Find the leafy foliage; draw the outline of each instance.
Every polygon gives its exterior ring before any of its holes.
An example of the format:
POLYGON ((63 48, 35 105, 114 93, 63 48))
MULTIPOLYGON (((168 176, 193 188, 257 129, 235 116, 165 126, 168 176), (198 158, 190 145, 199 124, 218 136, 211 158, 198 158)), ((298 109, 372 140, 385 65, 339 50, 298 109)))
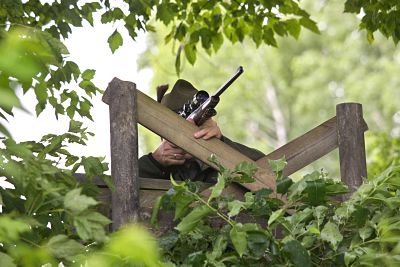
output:
POLYGON ((368 147, 367 153, 369 156, 368 167, 368 171, 372 177, 382 172, 391 165, 400 165, 400 137, 392 136, 386 133, 381 132, 373 134, 367 136, 366 142, 368 142, 368 147))
POLYGON ((61 135, 49 135, 44 137, 40 143, 32 141, 17 143, 10 139, 3 138, 1 143, 4 147, 0 151, 0 176, 7 178, 8 188, 0 188, 2 211, 0 226, 2 230, 2 252, 11 255, 17 264, 27 266, 24 262, 25 257, 42 264, 55 258, 61 261, 70 261, 73 256, 83 253, 85 248, 79 241, 103 243, 106 239, 105 226, 111 223, 108 219, 93 209, 99 204, 94 199, 98 190, 93 184, 91 180, 94 176, 103 177, 109 179, 104 173, 108 168, 106 164, 101 162, 101 158, 87 157, 80 157, 70 154, 66 149, 66 145, 70 143, 78 143, 85 144, 88 133, 83 129, 77 130, 72 126, 78 122, 73 122, 68 133, 61 135), (81 164, 86 168, 88 174, 86 183, 80 184, 74 174, 81 164), (28 250, 40 248, 41 252, 37 254, 28 250), (70 165, 74 165, 71 170, 65 168, 70 165))
MULTIPOLYGON (((242 200, 234 199, 220 190, 220 181, 212 189, 212 195, 205 199, 190 182, 174 183, 174 191, 164 196, 164 209, 175 205, 175 215, 182 202, 190 208, 176 217, 177 223, 175 229, 162 235, 159 242, 162 249, 164 260, 177 265, 194 266, 201 263, 202 266, 368 266, 379 264, 385 266, 396 266, 399 262, 398 238, 400 233, 397 226, 400 216, 398 209, 400 179, 400 165, 392 166, 375 178, 365 182, 347 201, 341 202, 337 201, 338 196, 348 191, 346 185, 327 177, 323 172, 314 172, 291 184, 282 191, 285 200, 278 199, 271 191, 247 192, 242 200), (259 210, 266 211, 260 215, 259 210)), ((271 167, 276 170, 277 180, 282 180, 281 171, 285 164, 284 160, 271 161, 271 167)), ((225 180, 225 187, 233 180, 234 172, 223 169, 217 181, 225 180)), ((246 173, 245 168, 241 168, 242 173, 246 173)))
POLYGON ((395 0, 373 1, 357 1, 347 0, 345 4, 345 12, 359 14, 363 13, 362 18, 360 25, 360 29, 363 29, 367 31, 367 39, 371 44, 374 40, 374 32, 377 31, 381 32, 386 38, 392 38, 393 42, 397 44, 400 39, 400 23, 399 19, 400 13, 400 6, 399 2, 395 0))

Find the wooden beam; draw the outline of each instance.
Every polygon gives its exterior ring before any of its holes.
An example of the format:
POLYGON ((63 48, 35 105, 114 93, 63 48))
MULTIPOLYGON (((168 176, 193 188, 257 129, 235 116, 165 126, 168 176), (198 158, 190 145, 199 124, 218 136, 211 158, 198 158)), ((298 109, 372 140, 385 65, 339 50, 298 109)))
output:
POLYGON ((339 149, 340 169, 342 181, 348 185, 351 192, 344 197, 347 198, 362 184, 362 179, 367 177, 364 134, 367 127, 363 119, 362 110, 362 105, 357 103, 343 103, 336 106, 337 119, 338 129, 337 127, 339 149))
MULTIPOLYGON (((233 168, 242 161, 246 161, 256 164, 254 161, 239 152, 216 138, 208 140, 196 139, 192 135, 200 128, 190 123, 167 108, 141 92, 137 90, 137 102, 138 122, 145 127, 180 147, 197 158, 215 168, 207 159, 213 154, 218 158, 222 165, 228 168, 233 168)), ((248 189, 254 191, 267 187, 275 190, 276 186, 275 182, 275 178, 272 172, 264 166, 259 168, 255 176, 255 182, 242 185, 248 189)))
POLYGON ((122 81, 115 77, 109 84, 103 96, 103 101, 109 105, 110 122, 111 152, 111 173, 116 189, 112 194, 112 229, 115 230, 127 223, 139 221, 140 204, 139 197, 138 162, 138 149, 136 105, 136 86, 134 83, 122 81))
POLYGON ((284 155, 287 162, 287 165, 282 174, 287 176, 301 169, 335 149, 338 145, 337 138, 337 134, 336 117, 333 117, 306 133, 274 151, 257 161, 257 165, 266 166, 268 158, 274 160, 282 158, 284 155))

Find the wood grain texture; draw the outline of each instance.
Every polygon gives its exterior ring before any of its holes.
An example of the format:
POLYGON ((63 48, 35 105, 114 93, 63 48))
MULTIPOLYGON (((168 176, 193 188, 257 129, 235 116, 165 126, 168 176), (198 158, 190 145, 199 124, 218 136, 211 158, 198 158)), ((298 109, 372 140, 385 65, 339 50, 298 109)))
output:
POLYGON ((336 117, 333 117, 306 133, 274 151, 257 161, 257 164, 263 166, 267 165, 268 158, 274 160, 282 158, 284 156, 288 164, 282 173, 287 176, 299 170, 332 151, 338 146, 337 137, 336 117))
POLYGON ((364 134, 367 127, 363 119, 362 110, 362 105, 357 103, 343 103, 336 106, 337 118, 337 125, 339 150, 340 168, 342 181, 349 185, 350 193, 344 197, 347 198, 362 184, 362 180, 367 177, 364 134))
MULTIPOLYGON (((218 158, 222 165, 228 168, 233 168, 242 161, 246 161, 256 164, 256 163, 236 150, 219 140, 215 138, 209 140, 197 139, 193 137, 194 132, 198 130, 198 127, 190 123, 167 108, 161 105, 140 91, 137 91, 137 100, 138 122, 150 130, 182 148, 197 158, 214 167, 207 159, 213 154, 218 158)), ((254 191, 268 187, 274 190, 276 189, 275 179, 271 171, 265 167, 261 167, 255 176, 256 182, 242 185, 248 189, 254 191)))
POLYGON ((134 83, 122 81, 115 77, 109 84, 103 97, 103 101, 109 105, 110 121, 111 153, 111 173, 116 189, 112 194, 112 219, 113 223, 112 228, 114 230, 127 223, 138 221, 140 208, 139 197, 138 162, 138 151, 136 99, 136 86, 134 83))

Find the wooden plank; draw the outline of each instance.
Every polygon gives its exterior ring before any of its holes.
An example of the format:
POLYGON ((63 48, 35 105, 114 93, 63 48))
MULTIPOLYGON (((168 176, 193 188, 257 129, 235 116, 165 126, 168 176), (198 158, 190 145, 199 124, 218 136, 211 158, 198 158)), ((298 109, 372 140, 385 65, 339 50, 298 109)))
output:
MULTIPOLYGON (((182 148, 192 155, 213 167, 215 167, 207 160, 213 153, 226 168, 233 168, 242 161, 246 161, 256 164, 256 163, 236 150, 216 138, 208 140, 196 139, 193 136, 194 132, 198 130, 198 127, 190 123, 167 108, 161 105, 140 91, 137 91, 137 101, 138 122, 150 130, 182 148)), ((264 166, 259 168, 255 176, 255 182, 242 185, 248 189, 254 191, 268 187, 275 190, 276 186, 275 182, 275 178, 271 171, 264 166)))
POLYGON ((109 105, 110 120, 111 152, 111 172, 116 190, 112 194, 112 220, 113 222, 112 229, 115 230, 125 224, 138 221, 140 209, 139 196, 138 163, 138 149, 136 105, 136 86, 134 83, 122 81, 114 77, 108 86, 103 97, 103 101, 109 105))
POLYGON ((144 189, 140 190, 140 204, 141 208, 152 208, 157 198, 162 195, 167 191, 163 190, 142 190, 144 189))
MULTIPOLYGON (((167 190, 171 188, 172 186, 170 180, 159 179, 153 178, 145 178, 139 177, 140 190, 141 189, 146 189, 163 190, 167 190)), ((101 188, 109 188, 101 178, 96 176, 92 180, 95 185, 101 188)), ((83 173, 75 173, 74 175, 80 183, 84 182, 85 178, 85 174, 83 173)), ((205 183, 204 183, 206 188, 207 187, 211 186, 211 184, 205 183)))
POLYGON ((270 159, 276 160, 285 156, 287 161, 287 165, 283 172, 283 174, 287 176, 299 170, 332 151, 338 146, 337 139, 337 134, 336 117, 333 117, 306 133, 274 151, 257 161, 257 164, 263 166, 267 165, 267 160, 270 159))
POLYGON ((365 127, 367 127, 363 119, 362 110, 362 105, 357 103, 343 103, 336 106, 336 111, 338 120, 337 121, 338 129, 337 127, 339 149, 340 169, 342 181, 346 183, 349 187, 350 191, 344 198, 348 198, 362 183, 362 179, 367 177, 364 134, 365 127))
POLYGON ((141 189, 147 189, 162 190, 166 191, 173 187, 172 186, 170 180, 157 179, 149 178, 139 178, 140 186, 141 189))

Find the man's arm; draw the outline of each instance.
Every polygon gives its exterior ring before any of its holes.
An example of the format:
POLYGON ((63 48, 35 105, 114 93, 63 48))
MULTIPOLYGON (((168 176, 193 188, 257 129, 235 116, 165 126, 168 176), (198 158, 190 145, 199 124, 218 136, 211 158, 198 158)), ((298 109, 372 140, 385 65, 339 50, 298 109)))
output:
POLYGON ((162 166, 159 162, 153 158, 152 152, 148 154, 143 156, 139 158, 138 162, 139 166, 139 177, 148 178, 165 179, 169 179, 170 177, 170 169, 167 167, 162 166))

